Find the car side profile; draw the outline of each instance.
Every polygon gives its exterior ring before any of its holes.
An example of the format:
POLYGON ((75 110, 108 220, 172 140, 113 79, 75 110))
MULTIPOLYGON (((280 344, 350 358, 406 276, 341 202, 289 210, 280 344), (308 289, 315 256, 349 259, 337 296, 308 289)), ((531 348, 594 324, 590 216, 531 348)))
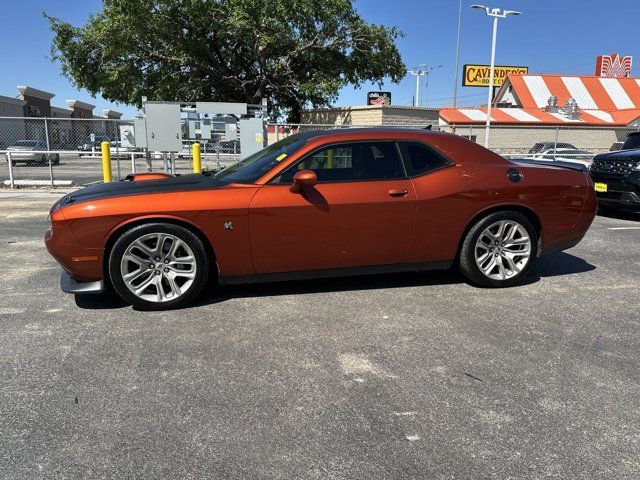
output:
POLYGON ((64 292, 87 293, 113 288, 124 300, 141 309, 164 309, 184 306, 201 292, 211 274, 222 284, 451 268, 455 264, 470 282, 485 287, 508 287, 521 281, 538 257, 572 247, 582 239, 594 218, 597 206, 592 182, 582 166, 510 161, 460 136, 423 130, 374 128, 299 133, 288 137, 219 172, 173 176, 165 174, 130 175, 126 181, 91 186, 65 196, 51 208, 51 227, 45 234, 46 247, 63 268, 61 283, 64 292))

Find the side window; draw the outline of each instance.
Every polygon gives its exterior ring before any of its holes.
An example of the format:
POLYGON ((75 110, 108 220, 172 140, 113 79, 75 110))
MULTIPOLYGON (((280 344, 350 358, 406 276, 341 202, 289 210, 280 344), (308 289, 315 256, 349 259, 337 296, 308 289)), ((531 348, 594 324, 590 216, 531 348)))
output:
POLYGON ((410 176, 417 176, 451 165, 449 161, 436 151, 422 144, 416 143, 402 143, 401 146, 405 160, 407 172, 410 176))
POLYGON ((277 183, 290 183, 297 171, 308 169, 315 171, 319 182, 334 182, 366 180, 395 179, 404 178, 403 168, 394 142, 359 142, 355 143, 338 144, 323 148, 306 157, 281 175, 277 183))

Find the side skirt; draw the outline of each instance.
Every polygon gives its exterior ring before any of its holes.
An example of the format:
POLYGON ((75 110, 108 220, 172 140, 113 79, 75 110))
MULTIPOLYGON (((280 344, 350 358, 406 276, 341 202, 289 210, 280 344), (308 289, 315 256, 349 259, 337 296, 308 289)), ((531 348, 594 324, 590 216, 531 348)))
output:
POLYGON ((315 270, 301 271, 235 276, 220 277, 219 283, 223 285, 230 285, 250 283, 261 283, 299 280, 320 279, 353 276, 370 275, 390 273, 413 272, 435 270, 447 270, 453 265, 453 261, 435 261, 433 262, 426 262, 406 264, 379 265, 360 267, 353 267, 315 270))

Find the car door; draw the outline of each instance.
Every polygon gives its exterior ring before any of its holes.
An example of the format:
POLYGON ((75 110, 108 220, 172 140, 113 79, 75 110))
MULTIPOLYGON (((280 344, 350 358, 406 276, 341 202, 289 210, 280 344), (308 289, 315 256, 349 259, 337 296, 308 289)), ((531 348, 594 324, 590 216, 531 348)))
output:
POLYGON ((393 264, 402 262, 410 241, 416 202, 414 189, 404 170, 396 143, 392 141, 344 142, 322 147, 310 153, 256 193, 250 205, 249 216, 252 256, 256 273, 268 273, 393 264), (291 193, 289 189, 294 173, 307 169, 314 170, 319 181, 314 187, 304 187, 300 193, 291 193))

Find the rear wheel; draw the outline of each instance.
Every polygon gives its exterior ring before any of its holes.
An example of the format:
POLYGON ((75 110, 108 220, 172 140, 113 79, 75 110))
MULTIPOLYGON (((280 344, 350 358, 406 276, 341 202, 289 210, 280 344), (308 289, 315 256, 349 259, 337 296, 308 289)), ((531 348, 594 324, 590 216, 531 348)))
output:
POLYGON ((537 232, 529 220, 522 214, 512 211, 504 211, 490 214, 476 222, 466 235, 460 252, 459 267, 464 276, 473 283, 486 287, 507 287, 517 284, 529 272, 536 258, 538 239, 537 232))
POLYGON ((184 306, 196 297, 201 291, 207 281, 209 268, 207 255, 202 241, 189 230, 173 224, 155 223, 134 227, 123 234, 115 243, 109 258, 109 272, 112 284, 119 295, 137 308, 148 310, 165 310, 184 306))

